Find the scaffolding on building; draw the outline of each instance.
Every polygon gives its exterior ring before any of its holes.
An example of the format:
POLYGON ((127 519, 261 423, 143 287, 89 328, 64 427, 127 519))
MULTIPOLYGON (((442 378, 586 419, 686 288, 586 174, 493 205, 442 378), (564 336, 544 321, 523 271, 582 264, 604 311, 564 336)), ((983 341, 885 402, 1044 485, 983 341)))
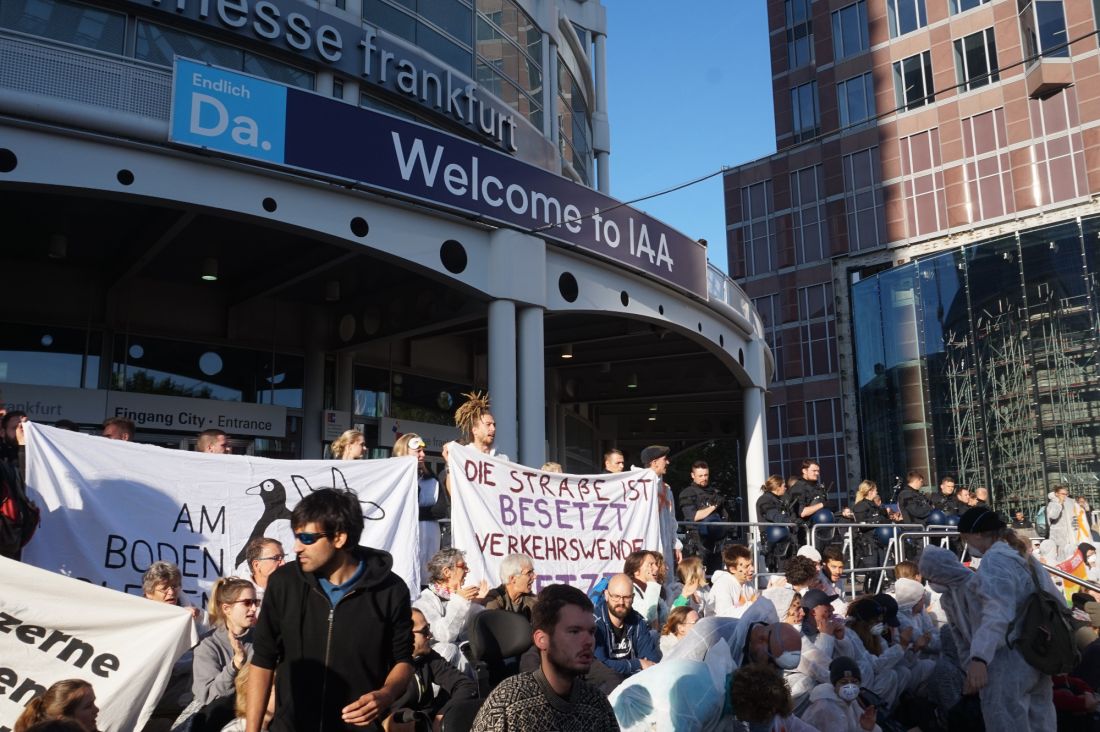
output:
POLYGON ((1026 306, 1004 298, 989 304, 975 315, 970 332, 951 332, 945 336, 944 389, 959 484, 968 487, 990 485, 993 504, 999 508, 1044 506, 1051 485, 1066 484, 1073 496, 1084 495, 1096 506, 1100 479, 1096 458, 1100 403, 1097 363, 1098 329, 1091 316, 1087 296, 1063 297, 1039 287, 1026 306))

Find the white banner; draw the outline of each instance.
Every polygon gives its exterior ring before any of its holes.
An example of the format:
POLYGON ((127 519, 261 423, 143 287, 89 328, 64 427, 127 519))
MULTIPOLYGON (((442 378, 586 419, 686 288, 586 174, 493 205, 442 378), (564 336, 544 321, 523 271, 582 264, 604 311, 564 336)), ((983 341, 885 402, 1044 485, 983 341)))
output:
POLYGON ((365 521, 361 544, 391 552, 394 559, 393 571, 404 579, 414 594, 419 592, 417 469, 415 457, 352 461, 294 461, 180 451, 93 436, 27 423, 27 481, 29 491, 42 510, 41 526, 22 557, 31 564, 126 592, 141 594, 141 576, 154 560, 169 560, 181 568, 184 590, 192 604, 205 607, 209 590, 218 576, 250 576, 243 562, 244 547, 252 537, 267 536, 280 540, 289 555, 294 543, 289 521, 293 507, 309 492, 324 488, 350 489, 358 495, 365 521))
POLYGON ((10 730, 28 702, 58 680, 79 678, 92 684, 99 709, 98 728, 104 732, 126 732, 141 729, 167 684, 175 661, 199 640, 188 610, 133 597, 0 557, 0 687, 0 730, 10 730))
POLYGON ((452 479, 452 544, 465 552, 472 585, 486 578, 492 586, 499 583, 499 566, 504 557, 517 552, 532 557, 538 577, 537 586, 554 583, 569 583, 587 592, 602 577, 622 572, 624 558, 635 550, 648 549, 667 553, 662 539, 658 503, 657 477, 649 470, 583 476, 549 473, 495 458, 452 442, 448 448, 448 469, 452 479))

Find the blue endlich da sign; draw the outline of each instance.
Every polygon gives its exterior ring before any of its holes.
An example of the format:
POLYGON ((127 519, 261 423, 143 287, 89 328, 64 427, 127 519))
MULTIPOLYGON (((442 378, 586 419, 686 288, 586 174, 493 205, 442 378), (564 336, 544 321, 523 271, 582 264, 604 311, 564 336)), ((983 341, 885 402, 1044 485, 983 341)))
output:
POLYGON ((201 147, 233 155, 255 158, 278 164, 284 163, 287 88, 282 85, 208 65, 177 58, 174 77, 170 140, 175 142, 201 147))
POLYGON ((549 238, 624 264, 701 298, 707 299, 706 247, 648 215, 589 188, 495 150, 437 130, 323 96, 232 71, 178 58, 175 67, 170 141, 345 179, 372 189, 383 190, 549 238), (316 129, 323 119, 324 135, 316 129))

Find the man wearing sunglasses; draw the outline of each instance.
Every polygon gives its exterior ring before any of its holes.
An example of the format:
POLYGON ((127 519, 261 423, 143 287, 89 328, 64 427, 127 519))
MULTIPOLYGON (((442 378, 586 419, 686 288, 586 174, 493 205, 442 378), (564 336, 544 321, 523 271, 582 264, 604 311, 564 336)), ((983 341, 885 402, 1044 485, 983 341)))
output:
POLYGON ((379 730, 394 701, 404 693, 413 671, 410 597, 405 583, 391 571, 392 557, 387 552, 358 546, 364 523, 358 498, 351 492, 325 489, 308 494, 293 510, 291 518, 297 560, 275 571, 270 577, 254 639, 254 653, 248 686, 246 732, 259 732, 274 676, 278 679, 275 713, 269 729, 273 732, 314 729, 343 730, 353 726, 379 730))

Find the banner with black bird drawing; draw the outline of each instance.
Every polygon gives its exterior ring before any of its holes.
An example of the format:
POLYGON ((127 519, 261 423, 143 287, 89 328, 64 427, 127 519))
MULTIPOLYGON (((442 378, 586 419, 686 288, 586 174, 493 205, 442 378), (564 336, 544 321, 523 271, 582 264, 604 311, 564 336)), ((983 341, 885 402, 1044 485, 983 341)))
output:
POLYGON ((417 466, 415 457, 346 461, 318 460, 285 460, 181 451, 81 434, 28 422, 25 428, 28 493, 41 509, 41 526, 24 551, 22 560, 39 567, 137 595, 142 594, 142 575, 153 561, 164 560, 179 566, 185 602, 205 608, 212 583, 220 576, 250 577, 243 550, 252 538, 266 536, 282 542, 287 561, 294 561, 290 513, 304 495, 327 487, 356 493, 365 519, 361 545, 391 552, 394 572, 405 580, 414 595, 420 588, 417 466))

